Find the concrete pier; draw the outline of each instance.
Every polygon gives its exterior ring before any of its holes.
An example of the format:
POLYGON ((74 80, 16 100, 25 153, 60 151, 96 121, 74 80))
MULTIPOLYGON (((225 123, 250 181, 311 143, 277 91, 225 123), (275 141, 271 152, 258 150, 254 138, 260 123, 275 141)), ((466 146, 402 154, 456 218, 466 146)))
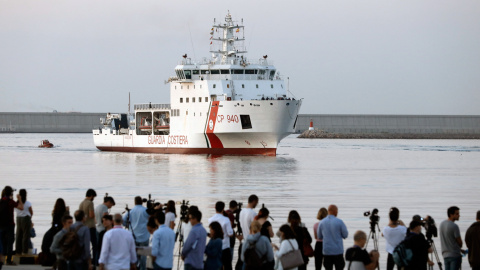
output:
POLYGON ((296 132, 299 133, 309 129, 310 118, 312 119, 315 130, 319 130, 324 133, 343 134, 423 134, 456 135, 480 135, 480 115, 388 115, 331 115, 309 114, 299 115, 297 123, 296 132))
POLYGON ((106 116, 106 113, 37 113, 25 113, 19 112, 9 113, 0 113, 0 133, 83 133, 92 132, 92 129, 100 127, 100 118, 106 116))
MULTIPOLYGON (((324 133, 333 134, 426 134, 451 135, 452 138, 458 135, 464 136, 471 135, 480 136, 480 115, 359 115, 339 115, 317 114, 300 114, 297 121, 296 133, 301 133, 306 130, 309 130, 310 122, 312 119, 314 129, 324 133)), ((0 113, 0 133, 12 132, 15 133, 88 133, 100 126, 99 118, 106 116, 106 113, 31 113, 12 112, 14 113, 0 113)))

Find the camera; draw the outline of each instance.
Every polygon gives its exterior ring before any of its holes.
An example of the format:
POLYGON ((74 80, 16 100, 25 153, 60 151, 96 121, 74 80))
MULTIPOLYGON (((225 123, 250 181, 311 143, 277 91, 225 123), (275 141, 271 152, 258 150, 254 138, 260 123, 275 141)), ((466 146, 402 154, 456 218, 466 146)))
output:
POLYGON ((189 205, 189 201, 182 200, 184 201, 181 202, 180 211, 180 217, 181 221, 183 221, 187 220, 187 217, 189 205))
POLYGON ((438 237, 438 232, 434 219, 430 216, 427 215, 423 221, 423 225, 426 231, 426 235, 427 239, 431 239, 433 237, 438 237))
POLYGON ((373 223, 373 225, 377 224, 379 222, 379 218, 380 218, 378 215, 379 210, 376 208, 375 208, 371 211, 373 212, 367 211, 362 214, 366 217, 369 217, 370 221, 370 223, 373 223))
POLYGON ((150 215, 151 215, 155 213, 155 207, 156 207, 162 204, 154 201, 156 200, 151 198, 151 194, 148 195, 148 196, 148 200, 147 198, 143 198, 142 201, 147 204, 146 205, 147 210, 145 211, 150 215))

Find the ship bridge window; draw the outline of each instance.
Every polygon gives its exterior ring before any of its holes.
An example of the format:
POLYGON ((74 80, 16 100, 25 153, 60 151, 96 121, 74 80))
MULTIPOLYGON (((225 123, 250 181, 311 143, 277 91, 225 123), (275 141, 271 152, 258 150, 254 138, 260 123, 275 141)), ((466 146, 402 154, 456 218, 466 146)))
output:
POLYGON ((220 74, 220 70, 211 70, 211 74, 220 74))
POLYGON ((208 70, 201 70, 201 74, 208 74, 208 70))
POLYGON ((195 97, 192 97, 192 103, 195 103, 195 97))
POLYGON ((208 102, 208 97, 205 97, 205 102, 208 102))
POLYGON ((271 72, 270 70, 270 80, 273 80, 274 79, 275 71, 276 70, 272 70, 271 72))
POLYGON ((180 98, 180 103, 183 103, 183 98, 180 98))
POLYGON ((197 98, 199 99, 199 102, 202 102, 202 97, 197 98))
POLYGON ((184 70, 186 80, 187 79, 191 79, 191 70, 184 70))
POLYGON ((242 84, 242 88, 245 88, 245 86, 246 85, 242 84))
POLYGON ((216 84, 213 84, 213 88, 216 88, 216 84))
POLYGON ((235 69, 231 71, 233 72, 231 73, 236 74, 244 74, 244 70, 242 69, 235 69))
POLYGON ((186 101, 186 103, 189 103, 189 98, 187 96, 186 101))
POLYGON ((221 72, 221 74, 230 74, 230 70, 226 69, 228 70, 220 70, 221 72))
POLYGON ((251 123, 250 116, 248 115, 240 115, 241 125, 242 123, 242 129, 252 129, 252 125, 251 123))
POLYGON ((199 75, 199 70, 193 70, 192 73, 194 75, 199 75))
POLYGON ((255 72, 256 70, 247 69, 246 71, 245 69, 245 74, 255 74, 255 72))
POLYGON ((264 75, 265 74, 265 70, 259 70, 259 74, 262 75, 264 75))
POLYGON ((274 87, 272 83, 271 86, 272 90, 274 87))

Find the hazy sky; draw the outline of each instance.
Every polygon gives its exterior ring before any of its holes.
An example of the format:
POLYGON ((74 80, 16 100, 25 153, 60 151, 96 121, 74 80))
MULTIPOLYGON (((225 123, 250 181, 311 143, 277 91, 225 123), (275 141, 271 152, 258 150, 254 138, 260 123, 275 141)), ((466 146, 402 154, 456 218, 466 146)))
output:
POLYGON ((290 77, 290 90, 298 98, 305 98, 301 113, 346 114, 480 114, 480 0, 447 1, 443 0, 308 0, 284 1, 254 0, 232 1, 228 0, 178 1, 152 0, 0 0, 0 111, 32 112, 39 111, 123 112, 127 110, 128 92, 132 94, 132 103, 169 103, 169 87, 163 82, 174 75, 174 68, 184 53, 197 59, 209 56, 209 34, 214 17, 223 21, 228 9, 236 20, 244 19, 248 58, 255 60, 267 53, 282 75, 290 77))

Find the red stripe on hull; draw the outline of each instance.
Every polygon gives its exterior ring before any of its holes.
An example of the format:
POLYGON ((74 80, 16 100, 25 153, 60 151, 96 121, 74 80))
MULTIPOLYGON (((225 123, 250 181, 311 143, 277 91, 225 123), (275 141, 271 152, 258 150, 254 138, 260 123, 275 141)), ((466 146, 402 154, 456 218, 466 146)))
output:
POLYGON ((143 153, 151 153, 174 154, 197 154, 220 155, 257 155, 272 156, 276 156, 276 148, 170 148, 172 147, 164 148, 140 147, 105 147, 97 146, 98 149, 102 151, 122 152, 143 153))
POLYGON ((210 143, 211 148, 223 148, 223 145, 220 139, 214 133, 218 111, 219 106, 220 102, 218 101, 213 101, 212 104, 208 122, 207 123, 207 129, 206 133, 210 143))

